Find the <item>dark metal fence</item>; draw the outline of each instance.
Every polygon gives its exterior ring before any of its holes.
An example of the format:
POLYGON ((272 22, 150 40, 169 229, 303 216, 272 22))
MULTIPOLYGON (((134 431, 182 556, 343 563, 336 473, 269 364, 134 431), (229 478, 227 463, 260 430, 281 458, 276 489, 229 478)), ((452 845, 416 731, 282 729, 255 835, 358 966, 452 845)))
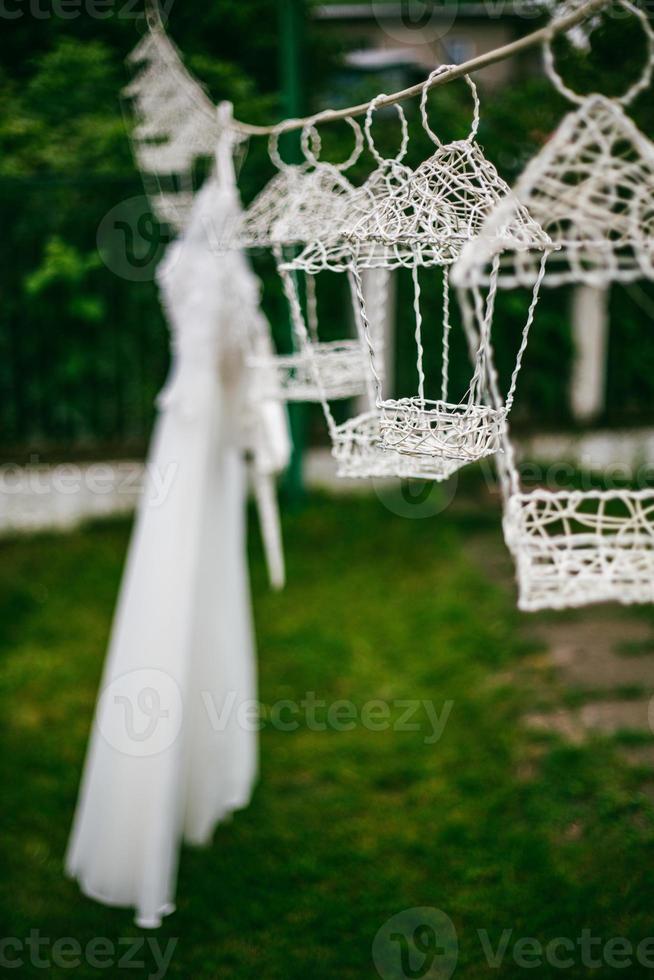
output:
POLYGON ((134 179, 69 179, 65 181, 0 180, 0 263, 0 453, 6 458, 34 453, 55 455, 141 452, 153 422, 155 396, 166 376, 168 340, 152 275, 166 242, 147 214, 147 206, 134 179), (138 240, 138 222, 147 222, 138 240))

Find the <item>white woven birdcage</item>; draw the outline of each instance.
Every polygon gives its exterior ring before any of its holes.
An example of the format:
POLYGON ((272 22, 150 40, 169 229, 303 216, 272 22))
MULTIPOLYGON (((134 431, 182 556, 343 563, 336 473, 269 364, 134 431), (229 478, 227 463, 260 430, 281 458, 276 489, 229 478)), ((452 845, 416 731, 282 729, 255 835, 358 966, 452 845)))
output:
MULTIPOLYGON (((576 105, 524 171, 514 187, 515 196, 558 246, 549 261, 543 285, 584 284, 603 288, 608 282, 631 282, 643 277, 654 278, 654 247, 652 233, 654 206, 654 144, 641 133, 623 109, 650 84, 654 59, 654 34, 646 12, 625 0, 618 0, 620 6, 640 19, 647 38, 647 63, 639 80, 620 98, 609 98, 597 93, 581 97, 569 88, 557 73, 550 43, 544 45, 545 69, 555 88, 576 105)), ((505 250, 500 271, 500 282, 508 287, 532 285, 538 274, 541 257, 529 249, 505 250)), ((565 15, 569 2, 556 15, 565 15)))
POLYGON ((237 237, 240 245, 247 248, 283 248, 304 244, 324 235, 329 228, 337 227, 345 217, 353 189, 343 172, 355 163, 362 150, 361 130, 354 120, 348 120, 355 134, 355 146, 349 159, 339 165, 318 161, 321 144, 320 136, 314 124, 306 127, 302 131, 303 162, 299 164, 287 164, 280 156, 278 143, 283 127, 274 132, 269 139, 269 155, 278 172, 268 183, 243 214, 237 237))
MULTIPOLYGON (((438 148, 395 193, 383 199, 375 212, 359 221, 350 234, 355 256, 353 269, 355 277, 370 254, 381 248, 390 267, 402 266, 410 269, 413 282, 418 388, 416 396, 392 399, 384 398, 375 372, 374 343, 369 344, 376 387, 376 402, 380 415, 380 437, 382 448, 417 459, 458 460, 461 465, 493 454, 499 449, 502 420, 510 409, 522 355, 537 302, 537 288, 529 312, 506 406, 499 409, 484 402, 483 385, 485 351, 489 342, 495 284, 491 284, 489 312, 482 318, 474 371, 466 394, 458 403, 449 399, 449 359, 450 329, 449 270, 467 243, 476 237, 493 208, 508 195, 509 188, 475 142, 479 121, 479 102, 474 82, 464 75, 474 99, 473 124, 468 138, 443 146, 427 120, 427 97, 431 81, 448 66, 434 71, 423 87, 421 106, 423 126, 438 148), (442 365, 440 398, 427 398, 424 366, 423 323, 419 269, 441 267, 443 276, 442 365)), ((550 242, 524 208, 517 208, 504 236, 522 239, 545 254, 550 242)), ((367 318, 364 297, 359 297, 365 333, 367 318)))
MULTIPOLYGON (((505 540, 514 558, 519 591, 518 605, 522 610, 559 609, 609 601, 625 604, 654 602, 654 490, 613 489, 588 491, 536 489, 527 491, 522 487, 506 421, 502 427, 502 452, 497 458, 504 512, 503 525, 505 540)), ((651 248, 644 239, 651 224, 653 183, 647 144, 619 107, 649 82, 654 38, 648 22, 645 26, 650 51, 647 72, 622 100, 610 100, 594 95, 583 101, 580 111, 569 116, 552 141, 550 162, 566 150, 560 133, 589 133, 589 145, 571 144, 567 164, 584 177, 574 188, 579 200, 574 209, 571 195, 551 199, 551 215, 574 215, 551 260, 559 262, 548 281, 606 285, 612 281, 627 281, 651 273, 651 248), (584 214, 592 217, 589 236, 583 238, 584 214), (636 146, 641 157, 635 166, 632 153, 636 146), (603 153, 594 152, 599 142, 606 141, 603 153), (628 171, 628 194, 621 180, 628 171)), ((457 270, 458 281, 468 287, 460 292, 464 324, 471 345, 476 343, 482 288, 490 261, 498 261, 484 236, 463 255, 457 270)), ((533 256, 515 250, 499 277, 503 285, 526 284, 534 277, 533 256)), ((486 382, 492 403, 499 409, 503 404, 490 347, 486 361, 486 382)), ((555 193, 549 178, 534 186, 528 203, 543 201, 555 193)), ((509 214, 505 206, 492 216, 487 231, 505 223, 509 214)), ((644 14, 624 0, 621 4, 643 20, 644 14)), ((556 240, 557 225, 548 224, 548 229, 556 240)), ((531 184, 536 168, 527 167, 531 184)))
MULTIPOLYGON (((475 84, 466 77, 474 99, 473 126, 467 139, 443 146, 428 125, 426 103, 430 84, 443 68, 431 75, 422 90, 421 111, 424 126, 438 150, 412 174, 400 169, 399 161, 381 161, 368 187, 361 188, 361 208, 350 208, 352 217, 339 236, 311 243, 294 261, 286 265, 287 272, 316 271, 328 268, 348 272, 370 358, 372 390, 371 405, 378 415, 379 431, 372 429, 368 415, 332 434, 337 458, 361 459, 362 432, 373 432, 369 456, 380 456, 379 469, 385 473, 390 464, 383 454, 415 460, 415 469, 445 478, 456 468, 498 451, 502 420, 513 398, 513 384, 508 407, 498 410, 483 402, 481 380, 491 317, 484 318, 475 370, 466 397, 458 403, 448 399, 450 322, 449 269, 466 243, 477 235, 485 219, 497 203, 511 192, 474 141, 479 121, 479 103, 475 84), (380 357, 370 327, 370 318, 361 277, 363 270, 409 268, 413 279, 418 381, 418 396, 397 399, 383 398, 379 369, 380 357), (442 363, 440 399, 430 399, 425 396, 419 268, 442 268, 443 280, 442 363), (352 453, 342 442, 356 437, 352 453)), ((505 233, 511 240, 519 238, 532 247, 546 250, 550 242, 524 208, 517 208, 505 233)), ((372 150, 376 153, 370 137, 370 121, 377 99, 367 113, 365 132, 372 150)), ((524 332, 525 343, 535 308, 537 291, 524 332)), ((522 355, 521 347, 513 376, 516 381, 522 355)), ((406 131, 400 158, 406 149, 406 131)), ((361 464, 367 476, 368 461, 361 464)))
MULTIPOLYGON (((246 247, 266 247, 271 249, 279 266, 289 251, 318 237, 327 236, 345 220, 353 190, 342 172, 356 161, 362 149, 361 130, 353 120, 347 119, 355 134, 355 147, 349 159, 339 165, 319 161, 320 138, 314 125, 305 126, 302 133, 303 164, 286 165, 278 153, 278 130, 269 141, 270 156, 279 171, 244 214, 237 238, 246 247)), ((291 402, 321 401, 321 393, 316 383, 312 357, 320 367, 323 386, 330 400, 359 396, 365 389, 367 364, 360 341, 355 339, 324 341, 319 338, 318 307, 314 274, 305 272, 300 292, 302 296, 311 350, 299 338, 293 321, 294 351, 289 354, 253 355, 248 361, 252 376, 252 387, 258 397, 279 399, 291 402)))
POLYGON ((135 75, 123 93, 130 102, 136 122, 131 134, 133 151, 143 177, 148 198, 158 220, 179 232, 186 226, 194 196, 194 167, 199 158, 212 158, 221 130, 221 125, 215 107, 197 80, 188 73, 177 50, 164 31, 152 6, 148 5, 149 30, 127 60, 135 75))
POLYGON ((408 148, 408 131, 402 106, 396 106, 401 126, 401 143, 397 156, 389 159, 381 158, 371 134, 372 117, 378 103, 387 97, 382 94, 372 101, 368 110, 364 128, 369 148, 377 164, 376 168, 363 185, 354 191, 349 201, 347 214, 339 228, 309 244, 295 259, 284 264, 280 269, 296 326, 296 332, 304 337, 315 377, 323 390, 323 408, 332 442, 332 451, 337 463, 337 476, 350 478, 391 477, 444 480, 462 465, 459 460, 437 459, 418 460, 384 448, 381 441, 381 417, 377 402, 375 385, 382 383, 383 321, 386 314, 387 289, 391 270, 397 264, 389 259, 393 252, 393 243, 389 248, 371 238, 353 244, 353 232, 366 219, 377 212, 387 198, 402 192, 412 172, 401 162, 408 148), (315 346, 311 344, 310 330, 303 320, 295 278, 299 273, 314 275, 326 271, 348 274, 354 315, 360 340, 367 352, 367 380, 368 410, 337 425, 330 409, 325 373, 315 346), (362 310, 367 320, 364 326, 362 310))
MULTIPOLYGON (((592 491, 535 489, 527 491, 522 488, 508 425, 505 420, 501 435, 502 451, 496 458, 503 503, 503 528, 505 541, 514 558, 518 588, 518 607, 524 611, 570 608, 611 601, 626 604, 654 602, 654 490, 609 489, 592 491)), ((491 349, 486 363, 489 397, 497 408, 503 405, 491 349)), ((476 342, 473 311, 466 292, 461 297, 466 330, 472 343, 476 342)))
POLYGON ((537 489, 526 491, 522 489, 508 429, 506 425, 502 437, 504 452, 497 457, 503 500, 503 530, 506 543, 514 558, 519 592, 518 605, 522 611, 571 608, 612 601, 625 604, 654 602, 654 490, 611 489, 586 491, 537 489))

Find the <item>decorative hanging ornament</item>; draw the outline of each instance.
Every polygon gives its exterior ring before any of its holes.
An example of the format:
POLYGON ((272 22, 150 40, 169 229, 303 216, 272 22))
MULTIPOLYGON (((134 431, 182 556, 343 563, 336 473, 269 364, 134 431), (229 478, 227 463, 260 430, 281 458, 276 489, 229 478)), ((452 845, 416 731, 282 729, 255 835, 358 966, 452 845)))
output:
MULTIPOLYGON (((647 61, 641 76, 621 98, 609 98, 601 94, 578 95, 565 84, 556 69, 550 41, 544 44, 545 70, 556 89, 578 107, 565 117, 541 151, 533 158, 515 185, 515 196, 559 247, 548 263, 544 284, 552 287, 571 283, 602 287, 611 282, 627 282, 654 277, 654 241, 652 233, 654 209, 654 144, 644 136, 623 109, 650 85, 654 63, 654 33, 646 13, 626 0, 618 0, 621 6, 639 19, 647 38, 647 61)), ((518 249, 504 253, 499 277, 507 287, 532 285, 538 273, 539 261, 534 252, 518 249)), ((468 258, 478 269, 483 263, 483 253, 468 258)), ((494 220, 505 221, 511 216, 499 211, 494 220)), ((478 242, 476 251, 483 252, 484 242, 478 242)))
POLYGON ((400 147, 395 157, 385 158, 381 156, 372 136, 372 119, 378 105, 389 97, 382 93, 374 98, 367 109, 364 125, 365 138, 370 152, 377 165, 364 184, 353 190, 348 201, 347 210, 340 223, 329 228, 328 233, 317 237, 309 243, 296 259, 288 264, 288 270, 314 274, 323 271, 348 272, 352 267, 355 243, 358 268, 388 270, 403 264, 393 259, 393 240, 383 239, 377 228, 377 216, 384 207, 386 201, 403 192, 411 175, 411 170, 402 162, 407 153, 409 140, 406 118, 402 108, 398 103, 394 107, 398 114, 401 131, 400 147))
POLYGON ((301 164, 287 164, 279 153, 279 138, 285 130, 284 124, 269 137, 269 157, 278 171, 244 213, 238 233, 239 245, 249 248, 274 248, 280 251, 289 246, 301 245, 325 234, 326 229, 338 226, 344 219, 353 188, 343 173, 356 162, 363 148, 361 129, 353 119, 347 119, 355 134, 355 146, 349 158, 339 165, 318 160, 322 142, 314 124, 303 127, 301 142, 304 159, 301 164))
MULTIPOLYGON (((449 66, 443 66, 431 75, 423 87, 421 109, 423 124, 438 150, 412 174, 400 163, 406 149, 406 128, 400 153, 394 161, 381 160, 370 137, 371 114, 382 95, 370 105, 364 130, 379 167, 356 196, 362 207, 350 207, 351 219, 331 240, 314 242, 283 269, 288 273, 329 269, 349 272, 358 321, 368 348, 371 370, 370 398, 373 411, 330 430, 342 475, 384 475, 399 469, 399 475, 413 475, 442 480, 465 463, 495 452, 499 447, 501 421, 508 409, 496 410, 481 400, 485 345, 489 342, 490 317, 484 319, 474 374, 465 399, 458 403, 448 401, 450 316, 448 270, 463 248, 477 233, 496 203, 511 192, 474 140, 479 124, 479 103, 475 84, 466 76, 474 101, 473 124, 468 138, 443 147, 427 121, 427 95, 433 79, 449 66), (395 269, 410 268, 413 282, 418 382, 418 397, 398 399, 383 398, 380 373, 378 343, 373 334, 361 277, 364 269, 395 269), (425 395, 419 268, 443 268, 442 368, 440 400, 428 400, 425 395)), ((529 246, 549 247, 549 241, 523 208, 518 209, 498 246, 519 237, 529 246)), ((535 306, 534 302, 525 332, 525 341, 535 306)), ((517 380, 522 350, 513 376, 517 380)))
MULTIPOLYGON (((271 249, 278 265, 300 245, 330 234, 345 218, 354 188, 342 173, 356 162, 363 145, 360 127, 354 120, 347 118, 355 134, 355 147, 349 158, 339 165, 318 160, 321 144, 319 134, 313 124, 303 127, 301 143, 305 161, 298 165, 288 165, 279 156, 278 139, 283 127, 272 135, 269 142, 270 157, 279 171, 246 211, 238 233, 239 242, 248 247, 266 247, 271 249)), ((293 321, 293 336, 295 351, 291 354, 252 357, 248 363, 253 372, 253 390, 261 397, 304 402, 321 400, 321 392, 316 383, 310 355, 320 364, 324 388, 332 400, 359 396, 365 389, 366 361, 360 340, 321 341, 319 337, 317 296, 314 274, 305 273, 302 290, 312 347, 311 354, 298 336, 293 321)))
POLYGON ((130 100, 136 123, 131 135, 133 151, 139 168, 144 178, 145 189, 154 213, 160 222, 180 232, 186 226, 195 194, 193 183, 193 170, 198 158, 212 158, 221 131, 216 108, 198 81, 186 70, 177 49, 167 36, 155 6, 147 4, 148 32, 130 55, 127 62, 135 69, 135 77, 122 93, 130 100))
POLYGON ((347 214, 339 227, 314 241, 295 259, 284 264, 280 268, 296 332, 302 339, 309 356, 316 384, 322 394, 321 401, 332 444, 332 452, 338 464, 337 476, 352 478, 387 477, 444 479, 460 466, 459 462, 428 459, 416 460, 382 448, 380 437, 380 417, 376 402, 375 378, 381 384, 383 344, 383 324, 385 320, 390 271, 384 258, 385 248, 374 241, 367 242, 365 260, 359 255, 359 267, 354 269, 354 253, 351 238, 353 230, 366 217, 376 212, 384 200, 402 189, 412 173, 402 162, 408 147, 408 130, 402 106, 395 106, 401 124, 401 144, 396 158, 381 158, 371 134, 372 117, 378 103, 388 97, 382 94, 374 99, 368 109, 364 126, 367 144, 378 166, 363 185, 353 191, 348 203, 347 214), (368 353, 367 392, 369 407, 364 413, 337 424, 331 411, 324 366, 316 355, 316 345, 312 342, 311 325, 305 322, 297 288, 297 275, 313 276, 326 271, 347 274, 359 340, 368 353), (361 311, 365 307, 369 329, 364 328, 361 311))
POLYGON ((504 516, 504 533, 507 544, 514 556, 519 587, 519 608, 526 611, 569 608, 610 601, 628 604, 654 602, 654 491, 601 490, 584 492, 535 490, 522 494, 516 486, 509 496, 504 516))
MULTIPOLYGON (((650 83, 654 51, 654 35, 644 13, 625 0, 619 2, 642 21, 648 40, 648 64, 640 80, 619 100, 593 95, 582 99, 567 90, 553 69, 550 47, 545 48, 546 64, 556 85, 580 103, 580 109, 568 116, 542 154, 527 169, 516 190, 543 219, 560 248, 553 274, 546 273, 547 284, 574 283, 602 285, 652 275, 651 229, 654 186, 654 149, 624 114, 621 108, 650 83)), ((502 426, 503 453, 497 457, 504 511, 503 524, 505 540, 514 557, 519 591, 518 608, 527 611, 576 607, 607 601, 629 604, 654 602, 654 490, 523 490, 507 423, 502 426)), ((471 253, 466 257, 475 307, 479 307, 485 255, 471 253)), ((534 272, 525 254, 513 256, 504 283, 527 282, 534 272)), ((500 408, 502 401, 491 350, 487 359, 487 384, 494 406, 500 408)), ((465 328, 474 343, 474 310, 466 291, 462 296, 465 328)))
MULTIPOLYGON (((580 607, 595 603, 614 601, 625 604, 654 602, 654 490, 551 491, 544 488, 525 491, 522 487, 507 422, 502 431, 502 452, 496 458, 503 503, 503 529, 505 541, 515 561, 519 608, 523 611, 580 607)), ((492 355, 488 362, 487 382, 493 403, 498 407, 503 406, 492 355)), ((474 341, 473 312, 469 306, 463 320, 474 341)))
MULTIPOLYGON (((381 447, 413 458, 455 460, 463 464, 493 454, 499 449, 502 421, 510 409, 522 355, 536 306, 537 290, 527 320, 506 406, 499 410, 484 402, 483 387, 486 351, 490 343, 490 328, 498 265, 495 261, 491 275, 490 306, 482 319, 474 370, 466 395, 457 403, 449 399, 449 343, 450 335, 449 270, 466 244, 477 236, 493 207, 512 192, 474 140, 479 126, 479 102, 475 83, 467 76, 463 76, 472 93, 474 104, 473 122, 468 138, 443 145, 430 127, 427 117, 427 97, 432 80, 451 66, 442 66, 430 75, 422 89, 421 112, 423 126, 438 150, 418 167, 403 187, 382 201, 378 210, 353 228, 350 237, 355 252, 354 273, 357 277, 362 254, 380 256, 371 245, 381 246, 384 262, 391 268, 402 266, 410 269, 413 282, 418 390, 415 396, 396 399, 382 398, 380 379, 376 376, 373 339, 368 340, 376 391, 376 404, 380 414, 381 447), (442 369, 439 399, 427 399, 419 269, 437 267, 443 269, 442 369)), ((551 243, 524 208, 517 208, 510 224, 503 228, 493 246, 499 251, 507 242, 524 241, 546 254, 551 243)), ((361 301, 361 317, 367 338, 370 333, 365 303, 361 301)))

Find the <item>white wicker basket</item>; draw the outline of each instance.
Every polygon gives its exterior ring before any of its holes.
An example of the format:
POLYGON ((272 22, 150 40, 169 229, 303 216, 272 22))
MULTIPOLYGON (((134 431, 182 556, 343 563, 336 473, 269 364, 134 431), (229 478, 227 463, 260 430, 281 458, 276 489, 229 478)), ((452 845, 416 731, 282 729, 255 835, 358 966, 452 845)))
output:
MULTIPOLYGON (((545 256, 552 245, 548 237, 517 202, 501 232, 492 239, 496 254, 510 242, 541 251, 541 265, 513 370, 506 405, 499 410, 487 404, 483 396, 483 378, 489 346, 500 257, 493 259, 488 297, 475 308, 479 331, 474 354, 474 371, 464 397, 457 403, 449 392, 450 320, 449 270, 467 244, 475 239, 489 214, 511 191, 476 142, 480 111, 476 87, 470 78, 463 76, 473 95, 474 111, 469 137, 444 146, 429 126, 426 104, 429 86, 443 69, 439 68, 424 84, 420 106, 423 127, 436 145, 436 151, 407 177, 395 170, 390 188, 381 183, 382 192, 370 200, 370 206, 341 237, 311 244, 296 260, 293 267, 307 272, 322 268, 349 268, 354 284, 354 295, 369 353, 373 380, 371 405, 377 409, 380 420, 380 449, 417 459, 417 469, 425 459, 458 461, 460 465, 481 459, 500 450, 501 425, 512 406, 518 374, 537 302, 545 256), (412 275, 418 391, 410 398, 388 399, 382 391, 375 340, 370 333, 366 299, 362 289, 361 270, 380 267, 409 269, 412 275), (436 275, 439 268, 442 279, 443 304, 440 400, 427 399, 421 277, 436 275)), ((369 138, 371 105, 364 129, 369 138)))
POLYGON ((451 403, 439 400, 423 400, 414 397, 382 401, 381 408, 380 430, 382 447, 412 456, 425 457, 455 458, 464 463, 473 462, 495 453, 501 449, 502 425, 506 417, 506 410, 473 403, 451 403))
POLYGON ((625 604, 654 602, 654 490, 630 491, 623 490, 587 492, 535 490, 511 495, 506 504, 504 520, 505 539, 515 558, 519 593, 519 608, 526 611, 575 607, 596 603, 614 601, 625 604))
POLYGON ((338 399, 359 396, 365 392, 367 373, 367 359, 361 344, 357 339, 313 344, 311 353, 305 349, 292 354, 269 357, 250 357, 247 364, 252 369, 252 383, 255 397, 262 399, 274 399, 292 402, 320 402, 323 396, 316 380, 316 371, 318 371, 323 387, 331 399, 338 399))
POLYGON ((428 457, 421 459, 405 456, 395 451, 382 448, 380 437, 380 419, 377 411, 371 411, 350 419, 334 428, 332 432, 332 453, 338 464, 337 473, 338 477, 355 478, 388 477, 425 479, 440 482, 447 479, 464 464, 458 459, 428 457))

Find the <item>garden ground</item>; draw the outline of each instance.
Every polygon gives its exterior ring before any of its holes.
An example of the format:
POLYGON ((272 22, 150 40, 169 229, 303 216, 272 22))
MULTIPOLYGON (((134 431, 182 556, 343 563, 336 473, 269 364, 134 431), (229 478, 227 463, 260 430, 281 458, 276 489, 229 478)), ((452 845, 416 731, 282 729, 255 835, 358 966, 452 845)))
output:
MULTIPOLYGON (((183 849, 176 911, 156 933, 140 933, 129 911, 107 909, 84 898, 62 872, 62 863, 107 635, 129 531, 126 521, 98 523, 73 533, 4 541, 0 569, 3 766, 3 934, 18 941, 6 955, 23 959, 20 976, 44 975, 25 942, 33 929, 47 941, 38 954, 47 960, 57 939, 73 937, 84 950, 93 937, 105 937, 124 956, 130 936, 157 939, 161 949, 177 938, 166 976, 186 980, 337 980, 377 978, 374 955, 384 977, 453 977, 523 977, 526 963, 541 977, 650 976, 654 962, 654 886, 651 867, 654 856, 654 742, 646 709, 654 687, 654 616, 650 609, 605 608, 528 617, 516 611, 510 564, 502 545, 497 507, 483 489, 461 495, 441 513, 410 519, 430 510, 384 497, 314 498, 284 521, 289 583, 281 595, 268 592, 257 536, 251 546, 260 671, 260 696, 264 709, 281 700, 353 703, 355 727, 331 724, 322 731, 323 709, 302 713, 293 732, 266 723, 261 734, 261 776, 251 807, 217 830, 210 849, 183 849), (383 930, 388 919, 416 906, 442 910, 422 916, 437 932, 414 933, 410 916, 383 930), (376 724, 371 700, 389 704, 390 724, 376 724), (417 702, 410 729, 400 723, 405 701, 417 702), (402 930, 419 945, 402 964, 402 930), (458 938, 458 960, 454 960, 449 919, 458 938)), ((123 969, 96 967, 83 952, 79 966, 51 965, 53 977, 121 976, 123 969)), ((145 962, 127 976, 156 975, 156 962, 148 945, 132 956, 145 962)))

